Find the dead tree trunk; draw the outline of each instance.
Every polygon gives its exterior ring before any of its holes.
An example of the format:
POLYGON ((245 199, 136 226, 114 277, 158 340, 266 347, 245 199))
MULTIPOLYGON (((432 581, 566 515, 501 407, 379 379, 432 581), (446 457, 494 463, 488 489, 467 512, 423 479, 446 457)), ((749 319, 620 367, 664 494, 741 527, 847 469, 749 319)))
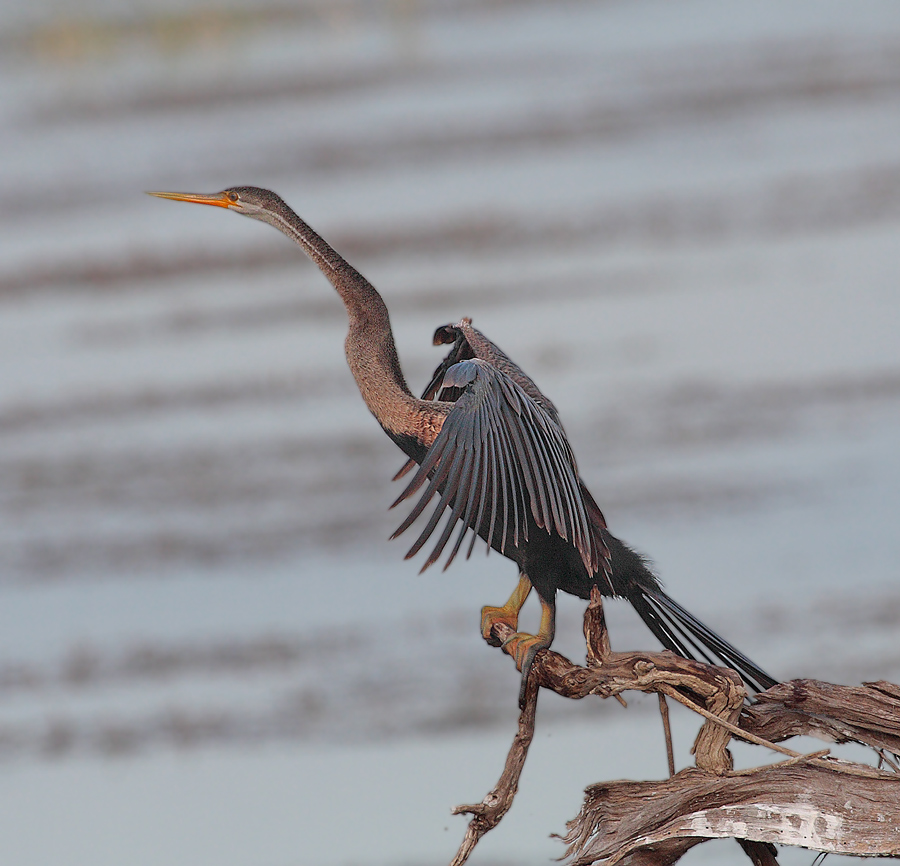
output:
MULTIPOLYGON (((900 747, 900 687, 884 681, 851 688, 806 679, 782 683, 757 696, 757 702, 746 707, 744 688, 736 672, 680 658, 672 653, 611 652, 599 592, 595 592, 585 616, 587 666, 577 666, 556 652, 544 651, 535 658, 518 731, 501 778, 481 804, 457 807, 454 812, 474 815, 453 866, 462 866, 482 835, 497 825, 512 803, 534 730, 535 708, 540 687, 571 698, 619 696, 624 690, 652 691, 683 703, 705 718, 693 748, 696 765, 659 782, 616 781, 589 786, 579 815, 569 822, 566 840, 571 865, 615 864, 628 857, 630 866, 669 866, 695 845, 713 838, 734 837, 754 864, 776 866, 774 843, 858 856, 900 856, 900 774, 896 760, 900 747), (803 756, 775 743, 803 733, 831 742, 857 742, 872 747, 879 756, 879 768, 827 757, 827 750, 803 756), (732 736, 786 754, 782 763, 734 772, 728 745, 732 736)), ((494 637, 504 640, 513 630, 497 624, 494 637)))

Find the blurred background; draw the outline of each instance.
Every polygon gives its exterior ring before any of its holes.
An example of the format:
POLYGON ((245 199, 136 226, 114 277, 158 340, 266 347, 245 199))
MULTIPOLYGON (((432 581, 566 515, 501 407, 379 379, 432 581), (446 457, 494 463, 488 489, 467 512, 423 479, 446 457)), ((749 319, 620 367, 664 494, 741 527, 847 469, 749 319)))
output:
MULTIPOLYGON (((297 0, 293 2, 4 2, 0 38, 0 861, 8 864, 342 866, 446 864, 465 830, 452 805, 480 800, 498 776, 515 724, 518 677, 509 659, 484 645, 478 631, 480 605, 502 603, 515 584, 515 567, 495 554, 417 576, 420 563, 401 561, 409 543, 386 541, 403 514, 387 512, 402 457, 366 412, 343 359, 344 312, 333 291, 300 251, 270 228, 220 212, 146 198, 147 188, 211 192, 237 183, 273 187, 380 288, 391 310, 401 357, 413 391, 422 389, 443 352, 430 346, 433 328, 467 315, 532 375, 560 408, 585 478, 615 532, 652 557, 670 593, 778 677, 808 676, 846 683, 899 677, 900 301, 900 8, 895 3, 497 2, 490 0, 297 0)), ((629 699, 629 708, 545 698, 517 804, 471 859, 481 866, 550 862, 589 782, 665 776, 665 757, 655 700, 629 699)), ((653 639, 621 602, 608 605, 614 648, 656 648, 653 639)), ((556 648, 581 659, 580 601, 562 599, 556 648)), ((734 842, 700 846, 684 862, 746 863, 734 842)), ((677 760, 684 767, 696 723, 675 713, 677 760)), ((744 766, 770 756, 738 749, 744 766)), ((813 854, 793 851, 783 862, 809 863, 813 854)))

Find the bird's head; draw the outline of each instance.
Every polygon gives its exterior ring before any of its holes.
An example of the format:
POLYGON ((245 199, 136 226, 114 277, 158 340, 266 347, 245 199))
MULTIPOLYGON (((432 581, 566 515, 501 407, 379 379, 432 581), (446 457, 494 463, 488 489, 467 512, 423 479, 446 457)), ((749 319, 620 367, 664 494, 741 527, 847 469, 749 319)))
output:
POLYGON ((215 194, 203 194, 172 192, 151 192, 147 194, 162 198, 221 207, 228 209, 249 217, 272 223, 274 217, 282 215, 287 207, 281 198, 275 193, 269 190, 248 186, 228 188, 215 194))

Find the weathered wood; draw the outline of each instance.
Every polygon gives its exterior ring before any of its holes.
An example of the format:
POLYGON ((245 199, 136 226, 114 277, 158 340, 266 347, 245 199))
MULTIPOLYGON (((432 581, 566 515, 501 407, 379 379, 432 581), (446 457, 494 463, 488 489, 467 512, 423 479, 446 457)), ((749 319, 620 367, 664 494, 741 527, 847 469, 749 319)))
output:
POLYGON ((810 735, 826 741, 839 743, 853 741, 900 755, 900 687, 885 681, 865 683, 861 686, 843 686, 815 680, 801 679, 779 684, 758 695, 755 703, 743 711, 740 721, 741 728, 776 743, 795 735, 810 735))
MULTIPOLYGON (((811 734, 833 742, 856 741, 876 748, 889 766, 897 767, 884 753, 900 751, 900 687, 884 681, 851 688, 806 679, 780 684, 759 695, 755 704, 744 706, 746 694, 736 672, 684 659, 672 653, 612 652, 599 593, 595 591, 585 615, 586 666, 576 665, 555 651, 541 651, 534 660, 517 734, 499 782, 480 804, 455 808, 454 812, 474 815, 453 865, 462 866, 482 835, 497 825, 511 805, 534 731, 534 713, 539 687, 548 688, 567 698, 618 697, 626 690, 647 691, 674 698, 705 717, 693 749, 696 765, 659 782, 615 781, 589 787, 580 814, 570 822, 566 840, 572 864, 615 864, 627 857, 630 866, 671 866, 690 848, 712 838, 734 837, 756 866, 777 866, 773 843, 860 856, 900 856, 900 774, 826 757, 827 750, 804 756, 775 742, 799 734, 811 734), (780 764, 733 772, 728 745, 733 735, 791 756, 780 764)), ((491 637, 499 643, 514 633, 508 625, 497 623, 491 637)))
POLYGON ((573 866, 600 863, 611 866, 634 852, 680 839, 738 838, 761 842, 801 846, 821 851, 860 855, 900 855, 900 775, 886 771, 855 772, 857 766, 831 759, 826 762, 797 763, 791 761, 746 772, 723 776, 689 768, 662 782, 609 782, 588 787, 581 813, 570 823, 566 839, 573 866))
POLYGON ((538 682, 533 677, 527 682, 524 705, 520 713, 518 728, 498 782, 479 804, 459 805, 452 810, 452 814, 469 814, 473 816, 469 823, 465 836, 450 866, 463 866, 481 838, 498 824, 511 806, 518 788, 518 783, 534 733, 537 700, 539 691, 538 682))
MULTIPOLYGON (((655 652, 613 652, 610 647, 600 593, 595 590, 585 614, 584 627, 587 649, 587 667, 578 666, 555 651, 544 651, 535 658, 531 673, 542 687, 550 689, 565 697, 580 699, 590 695, 613 697, 629 690, 661 693, 706 714, 708 721, 701 727, 693 748, 697 765, 710 771, 724 773, 732 768, 732 760, 727 745, 737 724, 746 694, 741 679, 736 672, 683 658, 669 651, 655 652)), ((494 630, 501 641, 514 632, 507 625, 496 624, 494 630)))
POLYGON ((664 693, 659 693, 658 698, 661 719, 663 726, 667 758, 667 763, 670 777, 675 775, 676 770, 675 765, 674 752, 668 708, 664 693))

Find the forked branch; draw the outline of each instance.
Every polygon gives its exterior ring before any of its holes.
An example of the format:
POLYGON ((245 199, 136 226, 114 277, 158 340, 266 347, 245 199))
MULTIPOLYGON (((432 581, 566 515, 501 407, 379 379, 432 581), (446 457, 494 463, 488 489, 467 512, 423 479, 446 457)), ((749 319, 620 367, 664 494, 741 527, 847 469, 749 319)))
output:
MULTIPOLYGON (((612 652, 599 593, 595 593, 585 615, 587 664, 580 667, 554 651, 542 651, 534 661, 518 730, 500 780, 480 805, 456 807, 455 813, 473 815, 464 841, 451 866, 462 866, 481 837, 498 824, 512 804, 533 734, 537 693, 542 686, 570 698, 619 696, 626 689, 658 693, 685 704, 705 718, 693 747, 697 767, 685 769, 662 782, 610 782, 589 787, 580 814, 570 822, 565 840, 572 865, 615 864, 628 856, 630 864, 665 866, 676 862, 690 847, 712 838, 735 837, 753 864, 776 866, 774 843, 863 856, 900 856, 900 774, 826 757, 827 750, 803 756, 775 742, 805 733, 835 742, 855 741, 874 747, 890 767, 900 749, 900 688, 884 681, 850 688, 808 680, 783 683, 757 696, 757 702, 746 707, 744 688, 736 672, 684 659, 672 653, 612 652), (735 772, 727 746, 732 736, 784 753, 789 759, 775 765, 735 772)), ((501 641, 513 632, 507 625, 496 624, 493 636, 501 641)))

